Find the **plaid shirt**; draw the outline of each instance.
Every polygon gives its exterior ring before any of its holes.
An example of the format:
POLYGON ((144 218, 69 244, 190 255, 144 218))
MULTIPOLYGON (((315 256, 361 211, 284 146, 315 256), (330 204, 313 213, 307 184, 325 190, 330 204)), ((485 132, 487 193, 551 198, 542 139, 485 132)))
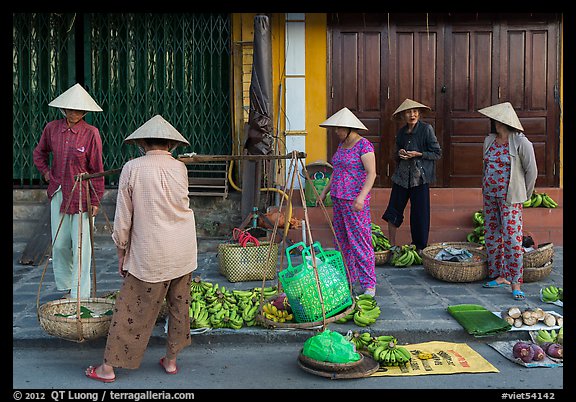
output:
MULTIPOLYGON (((43 176, 49 171, 51 176, 47 191, 50 200, 60 185, 64 196, 60 211, 69 214, 79 213, 79 185, 72 191, 75 184, 75 176, 81 173, 98 173, 103 172, 102 143, 98 129, 82 120, 73 127, 69 128, 65 118, 49 122, 45 127, 39 142, 33 153, 34 164, 43 176), (49 162, 49 153, 53 155, 51 168, 49 162), (70 203, 68 209, 65 208, 70 203)), ((91 179, 92 187, 86 180, 82 181, 83 212, 87 212, 87 189, 90 188, 91 205, 98 206, 104 194, 104 176, 91 179)))

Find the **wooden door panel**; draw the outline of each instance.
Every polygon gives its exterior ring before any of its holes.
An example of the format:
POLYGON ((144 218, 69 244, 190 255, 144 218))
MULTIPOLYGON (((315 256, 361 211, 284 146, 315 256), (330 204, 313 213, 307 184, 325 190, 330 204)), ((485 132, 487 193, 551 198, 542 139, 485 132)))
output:
POLYGON ((535 152, 538 147, 537 157, 538 171, 537 186, 555 186, 559 184, 559 177, 555 170, 558 163, 558 131, 558 106, 555 100, 558 79, 557 42, 557 29, 553 22, 545 22, 534 24, 520 24, 513 22, 508 24, 502 24, 501 31, 500 52, 502 56, 498 96, 496 102, 508 101, 512 103, 529 139, 534 142, 535 152))
POLYGON ((449 187, 477 187, 481 185, 482 165, 482 147, 484 139, 490 128, 489 121, 476 111, 480 108, 491 105, 494 74, 494 62, 492 48, 494 38, 492 24, 487 23, 478 25, 461 24, 447 29, 446 38, 446 64, 448 73, 446 79, 446 110, 445 117, 447 121, 445 135, 445 142, 451 145, 445 149, 444 158, 447 162, 444 172, 449 187))
MULTIPOLYGON (((382 149, 386 148, 382 143, 382 139, 387 137, 383 135, 382 112, 383 103, 382 70, 383 66, 382 57, 384 53, 382 48, 383 38, 381 27, 368 29, 351 26, 335 26, 332 32, 332 50, 333 58, 332 62, 331 97, 331 108, 330 113, 335 113, 343 107, 349 108, 363 123, 369 130, 361 134, 373 143, 375 151, 377 174, 375 185, 381 185, 383 169, 381 165, 382 157, 382 149)), ((335 135, 329 135, 329 159, 333 155, 338 145, 335 135)))

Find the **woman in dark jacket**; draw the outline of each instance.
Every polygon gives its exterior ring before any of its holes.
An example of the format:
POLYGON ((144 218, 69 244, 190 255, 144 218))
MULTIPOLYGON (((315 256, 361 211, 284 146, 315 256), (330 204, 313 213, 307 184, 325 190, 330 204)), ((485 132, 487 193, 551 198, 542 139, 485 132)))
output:
POLYGON ((396 245, 396 232, 403 222, 405 208, 409 199, 411 204, 410 217, 410 225, 412 242, 419 252, 427 246, 430 226, 430 206, 429 185, 435 181, 435 163, 442 155, 441 148, 437 140, 433 127, 429 124, 420 120, 423 112, 431 108, 410 99, 406 99, 391 116, 393 120, 403 121, 407 124, 400 128, 396 136, 396 144, 395 155, 397 164, 392 179, 393 183, 388 206, 382 218, 388 222, 389 238, 392 245, 396 245))

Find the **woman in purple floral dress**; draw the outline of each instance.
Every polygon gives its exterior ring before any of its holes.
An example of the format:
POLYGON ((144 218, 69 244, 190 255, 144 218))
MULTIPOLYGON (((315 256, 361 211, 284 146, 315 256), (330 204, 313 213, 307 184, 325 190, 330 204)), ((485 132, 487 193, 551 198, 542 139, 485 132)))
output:
POLYGON ((374 148, 371 142, 359 134, 357 130, 367 130, 363 123, 347 108, 343 108, 320 125, 322 127, 335 127, 338 138, 340 142, 332 160, 333 170, 330 181, 320 194, 320 199, 323 201, 329 191, 333 202, 333 223, 337 246, 341 251, 350 275, 350 280, 353 285, 359 284, 363 292, 374 297, 376 284, 374 250, 372 245, 371 230, 370 193, 376 177, 376 166, 374 148))

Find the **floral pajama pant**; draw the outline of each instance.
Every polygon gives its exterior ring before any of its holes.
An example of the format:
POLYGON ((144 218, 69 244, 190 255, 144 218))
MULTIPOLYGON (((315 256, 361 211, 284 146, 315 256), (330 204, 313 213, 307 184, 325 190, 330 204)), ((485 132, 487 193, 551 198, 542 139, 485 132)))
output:
POLYGON ((114 367, 130 369, 139 368, 165 297, 168 308, 168 328, 166 357, 172 361, 182 349, 191 344, 189 311, 190 301, 190 287, 192 272, 176 279, 155 283, 144 282, 129 274, 125 278, 116 300, 104 354, 104 362, 114 367))
POLYGON ((522 241, 523 235, 522 204, 506 204, 503 197, 494 197, 483 195, 483 208, 485 219, 485 244, 487 251, 488 275, 491 279, 501 276, 512 283, 522 283, 523 267, 523 254, 522 241))
POLYGON ((353 210, 353 200, 349 200, 333 198, 333 225, 339 247, 348 270, 352 284, 359 283, 363 289, 371 288, 375 288, 376 284, 374 250, 372 245, 370 204, 367 200, 363 209, 360 213, 353 210))

